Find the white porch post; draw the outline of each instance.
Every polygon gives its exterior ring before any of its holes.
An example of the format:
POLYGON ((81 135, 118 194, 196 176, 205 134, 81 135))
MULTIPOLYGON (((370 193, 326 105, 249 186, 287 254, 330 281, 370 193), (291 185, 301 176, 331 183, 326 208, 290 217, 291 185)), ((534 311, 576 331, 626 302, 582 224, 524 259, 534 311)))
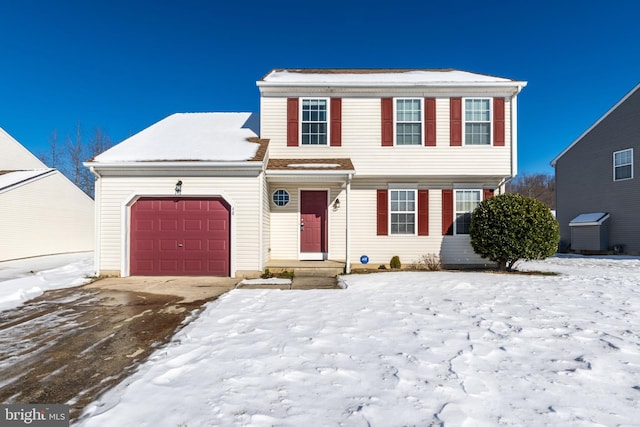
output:
POLYGON ((350 173, 347 177, 346 186, 346 213, 345 211, 346 219, 345 217, 346 225, 346 233, 345 240, 346 244, 345 253, 345 273, 348 274, 350 273, 350 210, 350 189, 352 176, 350 173))

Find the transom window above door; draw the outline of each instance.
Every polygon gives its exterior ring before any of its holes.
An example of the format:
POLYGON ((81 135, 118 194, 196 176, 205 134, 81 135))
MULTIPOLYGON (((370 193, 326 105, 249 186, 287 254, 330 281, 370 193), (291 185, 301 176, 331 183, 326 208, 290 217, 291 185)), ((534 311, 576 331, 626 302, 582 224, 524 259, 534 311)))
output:
POLYGON ((396 145, 422 145, 422 99, 395 99, 396 133, 396 145))
POLYGON ((302 116, 301 125, 301 129, 302 145, 327 145, 327 131, 328 127, 327 122, 327 99, 302 99, 301 116, 302 116))

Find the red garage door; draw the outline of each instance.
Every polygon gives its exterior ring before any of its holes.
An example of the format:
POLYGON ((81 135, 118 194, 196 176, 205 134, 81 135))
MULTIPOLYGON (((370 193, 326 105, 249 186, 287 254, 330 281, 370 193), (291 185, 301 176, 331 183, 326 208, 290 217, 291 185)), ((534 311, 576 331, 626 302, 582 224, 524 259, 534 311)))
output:
POLYGON ((230 209, 224 200, 219 198, 194 199, 184 198, 141 198, 131 206, 130 267, 130 275, 204 275, 229 276, 230 209))

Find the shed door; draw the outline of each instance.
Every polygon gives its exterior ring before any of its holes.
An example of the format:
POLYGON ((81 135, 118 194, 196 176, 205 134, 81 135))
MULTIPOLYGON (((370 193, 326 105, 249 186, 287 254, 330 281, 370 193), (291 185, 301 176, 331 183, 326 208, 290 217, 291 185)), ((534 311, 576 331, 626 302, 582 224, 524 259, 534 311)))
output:
POLYGON ((230 208, 222 198, 192 199, 188 198, 141 198, 131 206, 130 260, 130 275, 198 275, 229 276, 230 272, 229 262, 230 256, 230 208))

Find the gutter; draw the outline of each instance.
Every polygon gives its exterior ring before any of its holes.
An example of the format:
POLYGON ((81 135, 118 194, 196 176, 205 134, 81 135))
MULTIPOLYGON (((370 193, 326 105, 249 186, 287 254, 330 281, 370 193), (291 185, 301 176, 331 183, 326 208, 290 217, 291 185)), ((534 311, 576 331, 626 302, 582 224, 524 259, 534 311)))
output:
POLYGON ((262 161, 203 162, 201 161, 154 161, 146 162, 143 161, 139 162, 112 162, 108 163, 96 162, 84 162, 83 165, 92 169, 113 169, 111 170, 121 169, 125 170, 132 169, 142 170, 153 169, 239 169, 245 170, 258 169, 262 169, 263 165, 262 161))

